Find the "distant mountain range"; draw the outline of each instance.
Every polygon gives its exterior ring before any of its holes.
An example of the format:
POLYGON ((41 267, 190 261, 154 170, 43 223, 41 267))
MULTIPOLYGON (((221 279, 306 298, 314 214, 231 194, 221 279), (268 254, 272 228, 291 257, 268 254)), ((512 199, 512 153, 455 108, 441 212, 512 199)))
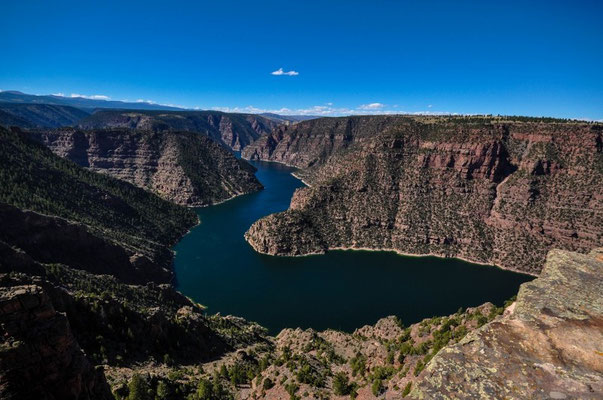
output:
POLYGON ((281 115, 273 113, 263 113, 258 115, 260 115, 264 117, 272 120, 280 124, 287 124, 296 123, 302 121, 320 118, 320 116, 296 115, 281 115))
POLYGON ((145 102, 129 102, 110 100, 92 99, 81 97, 68 97, 53 95, 35 95, 27 94, 17 91, 0 91, 0 102, 38 104, 61 105, 71 106, 76 108, 92 110, 100 108, 117 109, 146 110, 184 110, 183 108, 173 107, 145 102))
MULTIPOLYGON (((130 102, 111 100, 93 99, 82 97, 69 97, 54 95, 36 95, 28 94, 18 91, 0 91, 0 103, 27 104, 38 104, 74 107, 85 111, 89 114, 98 109, 142 110, 184 111, 190 110, 188 109, 163 105, 147 102, 130 102)), ((258 114, 279 124, 291 124, 306 120, 320 118, 317 116, 295 115, 281 115, 273 113, 263 113, 258 114)), ((8 116, 4 118, 8 121, 8 116)), ((43 126, 49 126, 48 124, 43 126)))
POLYGON ((43 104, 21 103, 0 103, 0 125, 7 126, 15 126, 28 129, 35 128, 54 128, 73 125, 82 119, 90 115, 90 112, 79 108, 63 105, 43 104))

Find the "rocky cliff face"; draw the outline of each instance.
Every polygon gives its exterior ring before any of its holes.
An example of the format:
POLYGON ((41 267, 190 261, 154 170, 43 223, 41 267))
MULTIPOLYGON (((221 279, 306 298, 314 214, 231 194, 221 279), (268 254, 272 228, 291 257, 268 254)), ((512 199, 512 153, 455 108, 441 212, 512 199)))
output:
POLYGON ((279 124, 275 121, 258 115, 250 114, 244 114, 224 113, 216 111, 147 111, 101 110, 78 122, 78 126, 85 129, 124 128, 146 130, 157 132, 162 131, 188 131, 202 133, 233 150, 239 151, 262 135, 268 133, 279 124))
POLYGON ((41 287, 34 285, 23 285, 19 286, 0 287, 0 398, 9 399, 112 399, 111 393, 102 371, 94 368, 80 348, 71 331, 67 318, 62 314, 56 312, 48 296, 41 287))
POLYGON ((603 265, 603 248, 586 255, 555 250, 549 253, 546 263, 539 278, 521 286, 516 303, 508 309, 503 317, 466 336, 460 343, 445 348, 435 357, 420 376, 413 397, 428 399, 450 399, 454 398, 477 399, 597 399, 603 392, 603 357, 601 351, 603 340, 603 291, 601 284, 603 265))
POLYGON ((73 161, 93 171, 107 174, 151 191, 166 199, 181 205, 196 207, 221 202, 237 195, 248 193, 262 189, 261 185, 254 175, 255 169, 245 161, 237 159, 225 149, 207 137, 195 133, 185 132, 166 132, 134 131, 122 129, 84 131, 73 129, 31 132, 31 136, 49 147, 55 154, 73 161))
POLYGON ((293 126, 282 126, 263 136, 242 151, 243 158, 254 160, 275 161, 303 169, 324 164, 333 155, 357 143, 361 143, 381 133, 396 123, 400 118, 385 116, 370 117, 331 118, 323 118, 300 122, 293 126))
POLYGON ((294 193, 289 210, 257 221, 246 234, 246 239, 259 252, 277 255, 297 255, 321 252, 335 248, 393 249, 403 253, 459 257, 534 274, 538 274, 548 250, 553 247, 581 251, 603 244, 603 190, 599 182, 603 181, 602 125, 566 122, 520 121, 481 118, 354 117, 307 121, 274 131, 243 151, 245 157, 283 162, 302 168, 301 176, 313 186, 294 193))

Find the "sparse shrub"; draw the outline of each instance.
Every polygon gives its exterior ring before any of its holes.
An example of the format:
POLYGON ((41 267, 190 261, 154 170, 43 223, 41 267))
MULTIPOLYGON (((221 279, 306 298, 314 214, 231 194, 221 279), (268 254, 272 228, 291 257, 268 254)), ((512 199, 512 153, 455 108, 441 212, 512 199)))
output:
POLYGON ((339 372, 334 376, 333 381, 333 386, 334 394, 340 396, 346 395, 350 395, 353 390, 353 385, 350 385, 349 380, 347 374, 343 372, 339 372))
POLYGON ((145 379, 144 379, 138 374, 134 374, 128 385, 129 394, 128 395, 128 400, 150 400, 149 392, 150 388, 145 379))
POLYGON ((360 354, 361 353, 357 353, 356 356, 351 359, 350 360, 350 366, 352 369, 352 376, 356 376, 357 374, 364 375, 364 373, 366 369, 366 358, 365 356, 360 354))
POLYGON ((371 387, 372 392, 374 396, 379 396, 383 389, 382 381, 379 379, 375 379, 372 384, 371 387))

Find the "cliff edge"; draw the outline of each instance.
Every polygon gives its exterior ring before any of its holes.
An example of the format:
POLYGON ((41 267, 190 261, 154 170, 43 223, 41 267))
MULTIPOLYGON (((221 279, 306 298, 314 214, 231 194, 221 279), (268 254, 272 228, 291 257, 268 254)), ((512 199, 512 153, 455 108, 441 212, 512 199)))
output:
POLYGON ((302 122, 292 127, 282 127, 245 149, 242 155, 248 158, 282 162, 302 168, 299 174, 311 187, 298 189, 293 196, 289 210, 262 218, 251 226, 244 237, 256 251, 273 255, 303 255, 341 248, 387 249, 409 254, 455 257, 538 275, 549 249, 556 248, 585 252, 603 243, 603 125, 568 121, 528 119, 516 120, 491 117, 436 117, 372 116, 321 119, 302 122))

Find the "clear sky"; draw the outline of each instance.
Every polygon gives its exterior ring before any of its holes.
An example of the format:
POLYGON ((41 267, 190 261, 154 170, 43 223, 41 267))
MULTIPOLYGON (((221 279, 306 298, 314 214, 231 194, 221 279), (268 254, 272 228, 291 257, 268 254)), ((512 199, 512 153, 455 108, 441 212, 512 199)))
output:
POLYGON ((385 112, 436 112, 508 114, 603 119, 603 1, 396 1, 392 0, 252 1, 90 1, 3 0, 0 6, 0 89, 39 94, 59 93, 107 96, 117 100, 145 100, 194 108, 252 111, 262 110, 325 115, 385 112))

